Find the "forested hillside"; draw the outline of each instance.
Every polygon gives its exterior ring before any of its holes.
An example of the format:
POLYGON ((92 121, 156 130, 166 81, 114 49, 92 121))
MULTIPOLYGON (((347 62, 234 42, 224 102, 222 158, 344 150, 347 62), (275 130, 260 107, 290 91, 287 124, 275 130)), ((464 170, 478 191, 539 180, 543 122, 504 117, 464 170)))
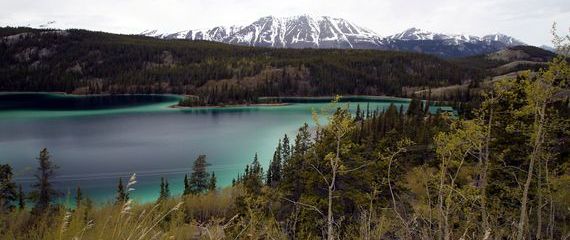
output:
POLYGON ((52 31, 41 31, 25 28, 1 28, 0 37, 0 91, 57 91, 81 94, 108 93, 174 93, 198 95, 207 103, 214 104, 220 102, 253 101, 260 96, 309 96, 343 94, 400 95, 404 86, 442 86, 480 79, 484 76, 482 71, 462 66, 428 55, 387 51, 359 50, 278 49, 241 47, 202 41, 172 40, 161 40, 147 37, 120 35, 80 30, 52 31))
POLYGON ((547 62, 553 59, 557 55, 552 52, 533 46, 515 46, 513 47, 509 47, 499 51, 487 54, 462 58, 454 59, 453 62, 466 67, 470 67, 487 70, 487 75, 495 76, 522 70, 532 70, 536 71, 547 66, 547 62))

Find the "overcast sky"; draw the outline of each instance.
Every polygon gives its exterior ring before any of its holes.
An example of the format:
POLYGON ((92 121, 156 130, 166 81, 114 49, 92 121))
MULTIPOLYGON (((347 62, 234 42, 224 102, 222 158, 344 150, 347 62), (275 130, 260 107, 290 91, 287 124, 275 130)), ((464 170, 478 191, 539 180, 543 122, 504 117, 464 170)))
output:
POLYGON ((167 33, 189 29, 206 28, 221 25, 243 25, 251 23, 260 17, 271 15, 278 16, 289 16, 305 14, 340 17, 372 30, 381 35, 386 36, 402 31, 410 27, 416 27, 435 32, 481 35, 498 32, 507 34, 533 45, 550 44, 550 27, 555 20, 558 24, 560 29, 566 32, 570 26, 570 0, 404 0, 284 0, 280 1, 260 0, 0 0, 0 26, 22 26, 29 25, 34 27, 49 21, 56 21, 55 28, 79 28, 119 33, 139 33, 147 29, 158 29, 167 33))

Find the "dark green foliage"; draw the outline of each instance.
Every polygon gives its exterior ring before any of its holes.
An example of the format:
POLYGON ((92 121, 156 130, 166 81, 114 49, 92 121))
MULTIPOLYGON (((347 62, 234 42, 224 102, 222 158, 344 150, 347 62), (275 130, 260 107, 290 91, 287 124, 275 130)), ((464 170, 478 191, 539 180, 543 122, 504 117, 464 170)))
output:
POLYGON ((283 161, 284 161, 288 160, 291 154, 291 148, 289 139, 286 133, 283 138, 282 149, 281 156, 283 161))
POLYGON ((239 176, 235 183, 241 183, 244 187, 245 190, 248 195, 259 196, 261 192, 263 185, 264 173, 262 168, 258 160, 258 156, 256 152, 252 163, 246 166, 243 176, 239 176))
POLYGON ((210 177, 207 171, 207 167, 208 165, 206 161, 206 155, 200 155, 195 161, 193 167, 193 171, 189 180, 189 186, 191 194, 198 194, 206 192, 208 189, 210 177))
POLYGON ((211 175, 209 182, 208 189, 208 191, 216 191, 217 187, 217 180, 214 172, 212 172, 211 175))
POLYGON ((273 159, 271 160, 269 168, 267 172, 266 180, 266 184, 269 186, 275 186, 280 182, 281 178, 282 159, 283 149, 281 142, 281 140, 280 139, 277 147, 274 153, 273 159))
MULTIPOLYGON (((392 186, 397 194, 406 194, 405 190, 401 184, 401 180, 406 173, 405 169, 428 163, 433 157, 432 141, 434 134, 442 130, 440 126, 446 122, 438 113, 434 115, 425 112, 421 100, 415 99, 406 113, 398 106, 392 104, 386 109, 358 111, 349 127, 351 130, 341 144, 347 148, 341 152, 342 171, 349 169, 358 169, 349 173, 339 175, 335 186, 333 211, 336 216, 342 216, 343 226, 351 226, 359 221, 358 214, 363 206, 368 206, 371 192, 376 191, 377 197, 372 201, 380 206, 386 206, 390 201, 386 178, 388 162, 378 158, 378 154, 391 154, 385 149, 395 149, 398 141, 406 137, 417 143, 399 162, 403 164, 393 165, 391 175, 393 179, 392 186)), ((274 154, 274 160, 281 156, 282 161, 281 178, 279 182, 274 181, 275 171, 272 167, 276 161, 271 161, 267 182, 274 189, 278 189, 279 203, 279 208, 274 210, 278 221, 288 221, 295 218, 297 228, 289 237, 301 239, 311 236, 321 236, 321 231, 325 226, 321 216, 315 210, 292 203, 297 202, 316 207, 326 213, 326 184, 323 177, 330 178, 331 168, 323 158, 329 153, 335 151, 335 136, 330 132, 324 131, 311 134, 309 126, 305 124, 298 132, 289 157, 284 158, 283 155, 274 154)), ((257 167, 255 158, 253 163, 247 167, 244 176, 237 181, 243 184, 248 192, 262 192, 253 190, 257 188, 255 183, 259 181, 255 174, 257 167), (246 179, 253 179, 248 183, 246 179)), ((284 140, 279 142, 277 149, 283 154, 284 140)), ((339 109, 336 114, 350 115, 339 109)), ((343 232, 348 229, 342 228, 338 231, 343 232)))
POLYGON ((18 208, 21 210, 25 209, 25 202, 26 196, 24 192, 21 183, 18 188, 18 208))
POLYGON ((13 176, 12 169, 9 165, 5 164, 0 164, 0 213, 5 212, 10 210, 14 207, 13 203, 17 198, 16 186, 12 178, 13 176))
POLYGON ((79 208, 84 199, 83 193, 82 192, 80 186, 78 186, 76 190, 75 203, 76 201, 76 208, 79 208))
MULTIPOLYGON (((538 47, 520 45, 522 46, 515 46, 509 47, 499 52, 523 53, 521 54, 513 54, 507 55, 503 58, 498 58, 488 57, 496 53, 494 53, 460 58, 449 60, 452 62, 467 68, 474 68, 488 71, 489 72, 498 67, 515 61, 522 61, 541 62, 545 63, 554 58, 556 54, 538 47)), ((512 71, 521 70, 539 70, 529 64, 528 66, 515 69, 512 71)), ((546 65, 540 65, 540 67, 544 67, 546 65)))
POLYGON ((123 186, 122 178, 119 178, 119 182, 117 188, 116 204, 122 204, 129 200, 129 197, 128 192, 125 188, 124 184, 123 186))
POLYGON ((48 150, 44 147, 40 152, 38 159, 40 165, 37 170, 35 177, 37 182, 33 185, 34 189, 31 193, 31 197, 35 202, 34 210, 38 213, 42 213, 42 212, 50 207, 54 198, 60 195, 53 187, 51 182, 55 174, 55 171, 58 167, 50 161, 50 157, 48 150))
POLYGON ((163 177, 161 177, 160 191, 158 201, 163 201, 169 198, 170 196, 170 192, 168 180, 163 177))
POLYGON ((187 195, 190 194, 190 187, 189 183, 188 176, 189 175, 185 174, 184 178, 183 182, 184 180, 184 186, 183 195, 187 195))
POLYGON ((295 143, 292 145, 292 149, 291 156, 283 162, 282 181, 279 186, 287 193, 287 197, 294 200, 298 199, 299 195, 303 190, 303 184, 302 179, 300 175, 302 171, 308 167, 305 163, 304 158, 307 154, 308 149, 312 144, 311 140, 311 136, 308 124, 304 124, 298 131, 295 139, 295 143))

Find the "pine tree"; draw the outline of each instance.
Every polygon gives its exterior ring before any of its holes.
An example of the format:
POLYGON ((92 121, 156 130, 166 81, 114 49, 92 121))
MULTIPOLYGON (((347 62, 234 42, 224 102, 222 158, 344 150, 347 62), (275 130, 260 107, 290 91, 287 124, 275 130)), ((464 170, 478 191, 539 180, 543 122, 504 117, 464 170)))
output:
POLYGON ((22 185, 20 183, 19 187, 18 196, 18 208, 21 210, 25 209, 25 199, 26 197, 24 192, 23 191, 22 185))
POLYGON ((184 179, 184 188, 183 195, 187 195, 191 193, 190 191, 190 187, 189 183, 188 176, 189 175, 185 174, 184 179))
POLYGON ((209 175, 207 171, 207 167, 208 165, 206 161, 206 155, 200 155, 194 163, 193 170, 190 180, 189 184, 190 188, 190 193, 195 194, 199 194, 204 192, 208 190, 209 175))
POLYGON ((267 176, 266 183, 269 186, 275 186, 280 182, 281 178, 281 173, 282 151, 283 153, 281 141, 279 141, 278 145, 274 153, 274 155, 269 167, 267 176))
POLYGON ((79 208, 81 205, 82 200, 83 202, 83 196, 80 186, 77 186, 76 193, 75 202, 76 200, 76 208, 79 208))
POLYGON ((408 106, 408 108, 406 114, 406 115, 411 116, 415 114, 421 107, 420 106, 420 102, 418 98, 413 97, 408 106))
POLYGON ((289 158, 291 154, 291 150, 290 141, 286 133, 283 138, 282 151, 281 155, 282 159, 282 161, 287 161, 289 158))
POLYGON ((119 182, 117 188, 117 193, 116 202, 117 204, 121 204, 129 200, 129 198, 128 194, 125 190, 125 188, 122 182, 122 178, 119 178, 119 182))
POLYGON ((302 172, 305 167, 305 157, 307 152, 311 145, 311 133, 310 135, 308 124, 305 123, 302 127, 298 129, 298 132, 295 138, 295 143, 291 147, 291 154, 289 158, 284 160, 282 164, 282 170, 280 186, 285 191, 285 195, 290 199, 294 200, 298 200, 298 198, 301 194, 303 190, 303 185, 304 185, 302 172))
POLYGON ((356 114, 355 119, 355 121, 361 121, 365 118, 362 115, 361 109, 360 108, 360 104, 357 104, 356 114))
POLYGON ((309 148, 311 140, 311 138, 310 140, 311 135, 309 131, 309 127, 307 123, 305 123, 299 130, 295 140, 295 145, 293 149, 294 149, 295 154, 297 154, 304 155, 309 148))
POLYGON ((34 209, 36 213, 41 213, 45 210, 50 207, 52 200, 60 194, 53 188, 51 181, 54 175, 55 175, 55 171, 58 167, 51 162, 49 153, 47 149, 43 148, 40 152, 40 155, 38 159, 40 165, 37 170, 39 171, 35 175, 37 182, 33 186, 35 189, 31 194, 36 202, 34 209))
POLYGON ((272 173, 273 169, 271 166, 273 164, 273 160, 270 164, 270 168, 269 166, 266 176, 266 185, 268 186, 272 186, 273 172, 272 173))
POLYGON ((217 180, 214 172, 212 172, 209 183, 208 189, 210 192, 215 191, 216 191, 217 187, 217 180))
POLYGON ((162 201, 168 199, 170 196, 170 192, 169 187, 168 180, 163 177, 161 177, 161 181, 160 188, 159 199, 157 200, 162 201))
POLYGON ((253 161, 250 166, 248 174, 246 174, 245 178, 245 182, 244 184, 247 192, 255 195, 259 195, 260 192, 261 194, 261 188, 263 184, 263 168, 262 168, 258 157, 256 152, 254 158, 253 156, 253 161))
POLYGON ((10 210, 14 207, 11 203, 16 200, 17 195, 16 194, 16 187, 15 183, 13 183, 12 179, 13 173, 12 175, 12 170, 10 166, 6 164, 2 164, 0 167, 0 212, 5 212, 10 210))

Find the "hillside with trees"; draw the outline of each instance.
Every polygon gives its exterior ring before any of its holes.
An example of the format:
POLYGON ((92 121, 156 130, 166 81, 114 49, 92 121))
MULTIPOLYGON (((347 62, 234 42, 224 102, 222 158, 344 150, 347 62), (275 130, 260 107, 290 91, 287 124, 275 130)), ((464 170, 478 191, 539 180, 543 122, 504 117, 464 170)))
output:
POLYGON ((0 91, 53 91, 80 94, 117 93, 175 93, 199 96, 202 104, 253 102, 260 96, 330 96, 336 94, 401 96, 403 87, 425 86, 438 87, 481 79, 485 75, 481 70, 463 66, 429 55, 399 52, 370 50, 304 49, 281 49, 242 47, 204 41, 166 40, 130 35, 121 35, 81 30, 42 30, 23 28, 0 28, 0 91))

